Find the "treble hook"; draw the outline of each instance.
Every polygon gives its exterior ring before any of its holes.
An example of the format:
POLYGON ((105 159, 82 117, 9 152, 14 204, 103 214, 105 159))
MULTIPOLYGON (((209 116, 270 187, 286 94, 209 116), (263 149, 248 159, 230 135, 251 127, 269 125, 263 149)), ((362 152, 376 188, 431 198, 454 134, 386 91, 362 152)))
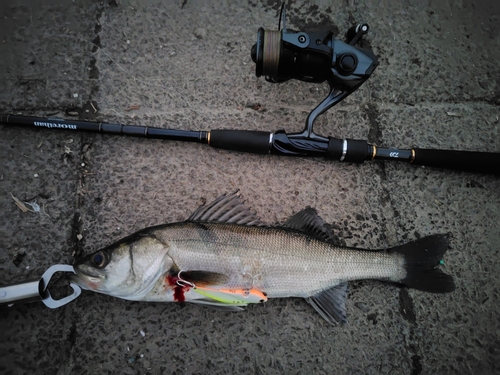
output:
POLYGON ((181 287, 189 286, 193 288, 197 287, 195 285, 195 284, 181 278, 181 272, 184 272, 181 270, 178 272, 176 284, 180 286, 181 287))

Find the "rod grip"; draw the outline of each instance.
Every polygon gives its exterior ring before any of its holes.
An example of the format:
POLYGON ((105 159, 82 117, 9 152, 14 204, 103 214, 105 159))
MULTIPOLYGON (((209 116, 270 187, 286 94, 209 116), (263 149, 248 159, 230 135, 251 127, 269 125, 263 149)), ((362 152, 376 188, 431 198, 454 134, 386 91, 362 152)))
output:
POLYGON ((445 168, 473 172, 500 175, 500 153, 477 152, 467 151, 444 150, 426 149, 414 148, 415 155, 412 164, 419 165, 441 168, 445 168))
POLYGON ((272 133, 263 131, 232 130, 216 129, 209 132, 208 144, 213 147, 244 152, 248 152, 262 154, 266 154, 270 152, 271 139, 272 133))

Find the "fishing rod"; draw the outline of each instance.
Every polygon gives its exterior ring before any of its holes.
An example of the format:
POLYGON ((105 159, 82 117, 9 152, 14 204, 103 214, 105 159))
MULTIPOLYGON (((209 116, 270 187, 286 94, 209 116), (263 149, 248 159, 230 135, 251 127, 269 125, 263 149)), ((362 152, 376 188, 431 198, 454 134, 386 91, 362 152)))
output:
POLYGON ((284 5, 281 12, 277 30, 266 30, 260 27, 257 33, 257 43, 251 48, 251 56, 256 65, 256 77, 264 76, 269 83, 280 83, 293 79, 314 83, 328 82, 330 89, 328 96, 309 113, 303 132, 287 134, 283 129, 274 132, 227 129, 218 129, 206 131, 197 131, 166 129, 139 125, 127 125, 115 123, 92 122, 13 115, 0 115, 0 122, 5 124, 31 126, 29 127, 84 131, 202 143, 217 148, 261 154, 322 157, 343 162, 362 163, 366 160, 388 160, 408 162, 416 165, 500 175, 500 153, 413 148, 409 149, 385 148, 370 144, 366 140, 352 139, 342 139, 314 134, 313 125, 316 118, 337 104, 361 86, 370 76, 379 63, 372 50, 356 46, 369 31, 369 26, 365 23, 359 24, 347 30, 345 42, 335 38, 331 31, 307 32, 288 30, 286 26, 286 15, 284 5))
POLYGON ((399 149, 378 147, 363 140, 349 139, 341 139, 319 136, 311 132, 305 137, 303 133, 287 134, 282 130, 275 132, 239 130, 226 130, 192 131, 165 129, 146 126, 64 120, 52 118, 43 118, 12 115, 0 115, 0 123, 22 125, 55 129, 67 129, 119 135, 137 136, 169 140, 188 141, 207 144, 213 147, 244 152, 293 156, 320 156, 344 162, 361 163, 366 160, 395 160, 404 161, 418 165, 500 175, 500 154, 496 153, 427 149, 414 148, 410 149, 399 149))

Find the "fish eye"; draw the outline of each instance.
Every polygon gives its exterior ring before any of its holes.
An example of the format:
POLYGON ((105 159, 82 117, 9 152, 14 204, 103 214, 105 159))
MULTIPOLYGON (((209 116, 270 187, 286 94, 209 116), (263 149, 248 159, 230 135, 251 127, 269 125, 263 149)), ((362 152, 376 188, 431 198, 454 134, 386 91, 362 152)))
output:
POLYGON ((106 254, 102 251, 99 251, 92 256, 91 260, 94 265, 99 268, 100 268, 104 267, 107 263, 107 258, 106 254))

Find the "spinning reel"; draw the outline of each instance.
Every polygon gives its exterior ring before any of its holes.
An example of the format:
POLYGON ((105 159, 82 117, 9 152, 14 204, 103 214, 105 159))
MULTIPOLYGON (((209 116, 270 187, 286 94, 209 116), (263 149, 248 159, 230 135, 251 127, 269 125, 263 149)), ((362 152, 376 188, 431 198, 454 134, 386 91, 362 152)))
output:
POLYGON ((347 42, 336 39, 330 31, 323 31, 310 33, 293 31, 286 28, 286 12, 283 4, 278 25, 278 31, 265 30, 260 27, 257 34, 257 43, 251 48, 251 56, 256 65, 256 73, 257 77, 264 75, 267 81, 273 83, 279 83, 294 79, 306 82, 319 83, 327 81, 330 87, 330 93, 309 115, 306 121, 306 126, 301 136, 313 138, 320 137, 313 132, 313 124, 316 118, 352 93, 368 79, 378 64, 377 58, 372 51, 355 46, 369 30, 369 26, 363 23, 353 27, 346 33, 347 42))

